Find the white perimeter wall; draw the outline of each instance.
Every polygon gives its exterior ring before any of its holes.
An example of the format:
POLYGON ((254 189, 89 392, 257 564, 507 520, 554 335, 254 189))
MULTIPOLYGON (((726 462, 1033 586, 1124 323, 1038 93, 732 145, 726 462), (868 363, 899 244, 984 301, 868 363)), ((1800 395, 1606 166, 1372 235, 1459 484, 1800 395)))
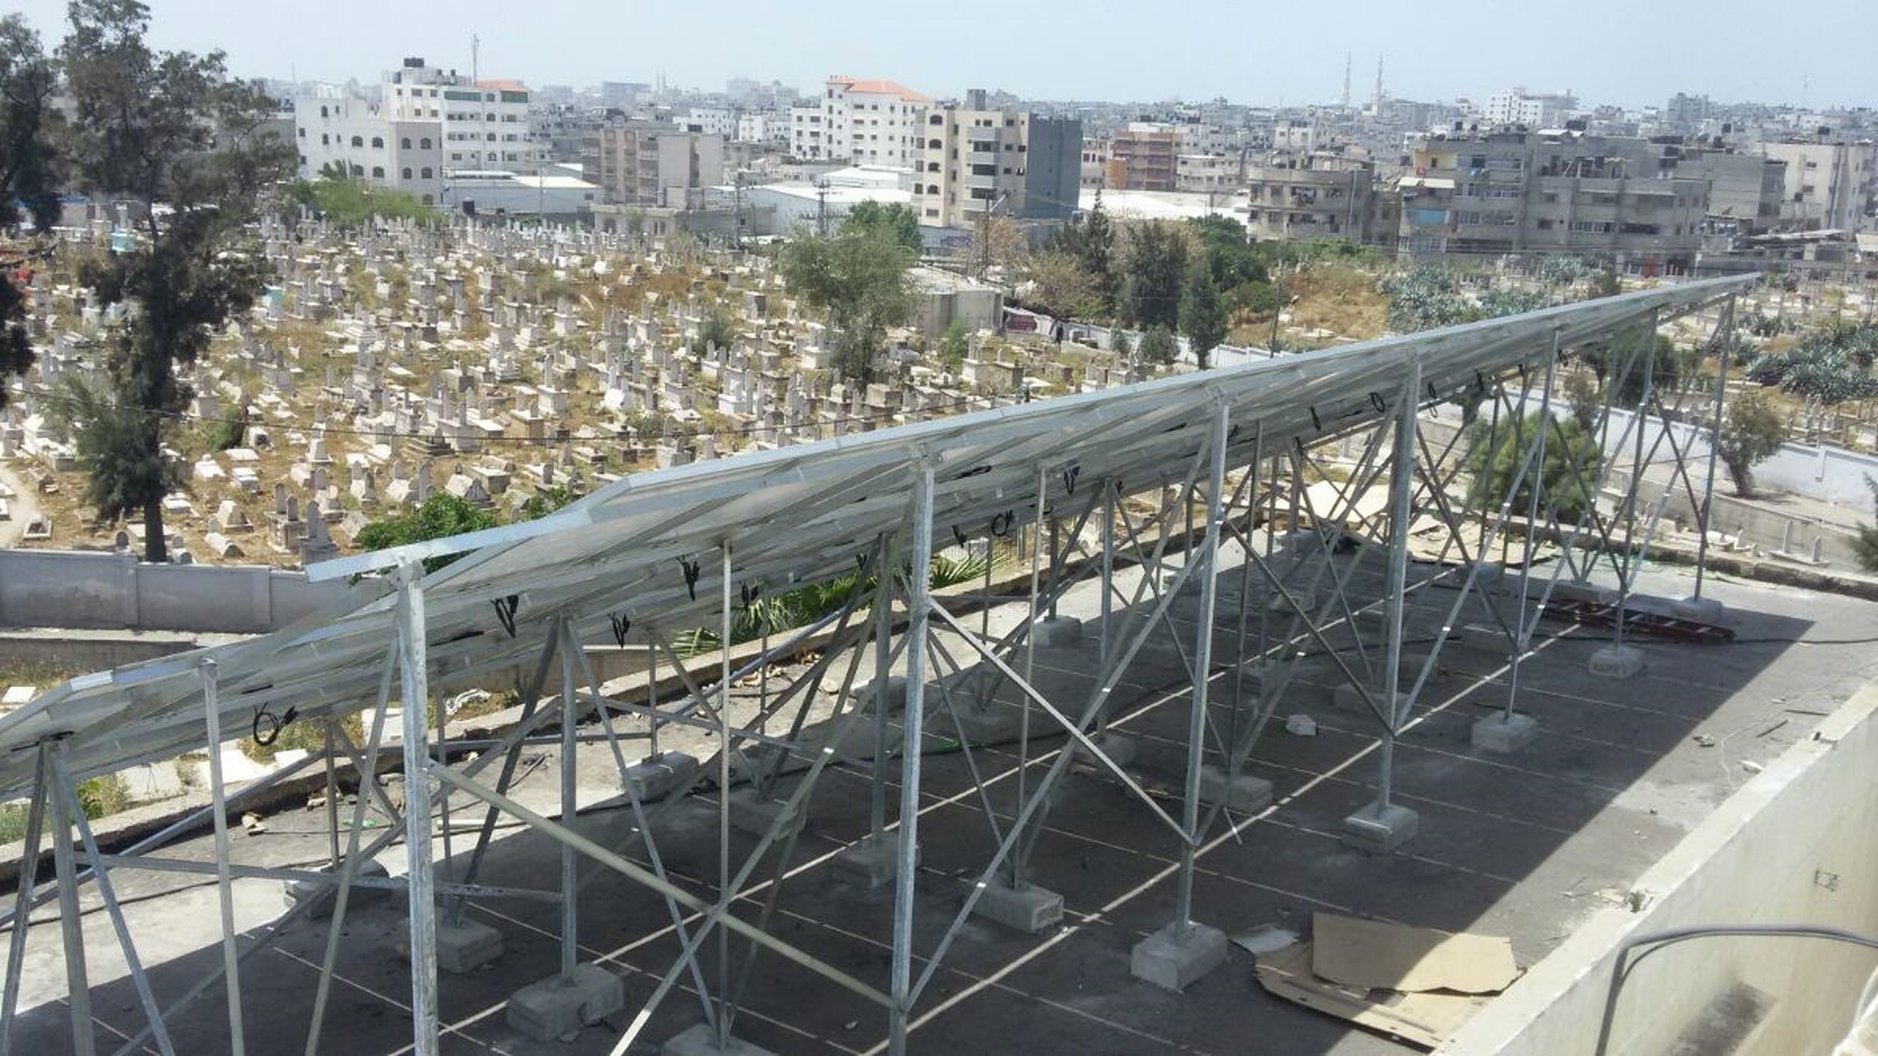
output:
POLYGON ((343 583, 309 583, 303 573, 282 571, 265 566, 140 564, 132 555, 78 551, 0 550, 0 626, 259 633, 277 629, 346 592, 343 583))
MULTIPOLYGON (((1797 744, 1748 783, 1637 882, 1650 899, 1640 913, 1613 907, 1595 916, 1445 1044, 1437 1053, 1542 1056, 1594 1052, 1617 948, 1632 936, 1698 925, 1804 925, 1834 927, 1870 935, 1878 930, 1878 686, 1868 685, 1818 727, 1813 739, 1797 744)), ((1652 955, 1633 973, 1622 994, 1609 1053, 1616 1056, 1667 1052, 1680 1032, 1738 980, 1777 999, 1739 1056, 1799 1056, 1830 1052, 1848 1028, 1857 997, 1878 960, 1872 950, 1818 940, 1758 938, 1698 938, 1652 955)))

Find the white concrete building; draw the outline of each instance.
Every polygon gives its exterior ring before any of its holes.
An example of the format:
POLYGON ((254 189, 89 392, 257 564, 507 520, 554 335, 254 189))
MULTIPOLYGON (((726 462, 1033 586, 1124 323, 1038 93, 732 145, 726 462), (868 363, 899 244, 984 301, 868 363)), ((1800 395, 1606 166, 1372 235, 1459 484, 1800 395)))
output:
POLYGON ((374 94, 355 94, 340 86, 322 85, 294 100, 295 139, 300 151, 300 176, 311 179, 331 164, 357 178, 416 194, 428 203, 440 202, 443 178, 448 170, 536 171, 542 160, 541 149, 530 130, 528 89, 518 82, 485 80, 474 84, 458 73, 429 66, 422 58, 405 58, 399 68, 386 73, 374 94))
POLYGON ((679 130, 733 138, 737 135, 739 121, 736 111, 725 108, 706 108, 694 107, 672 118, 673 123, 679 130))
POLYGON ((828 79, 822 98, 812 105, 790 108, 790 151, 798 159, 846 161, 856 164, 911 166, 918 162, 922 153, 921 125, 931 98, 888 80, 860 80, 839 76, 828 79))
POLYGON ((737 120, 735 138, 739 142, 774 144, 787 144, 790 137, 790 116, 786 113, 759 112, 741 114, 737 120))
POLYGON ((1496 125, 1523 125, 1532 130, 1557 127, 1577 108, 1577 99, 1569 93, 1530 93, 1523 87, 1518 87, 1490 95, 1481 108, 1480 114, 1484 121, 1496 125))

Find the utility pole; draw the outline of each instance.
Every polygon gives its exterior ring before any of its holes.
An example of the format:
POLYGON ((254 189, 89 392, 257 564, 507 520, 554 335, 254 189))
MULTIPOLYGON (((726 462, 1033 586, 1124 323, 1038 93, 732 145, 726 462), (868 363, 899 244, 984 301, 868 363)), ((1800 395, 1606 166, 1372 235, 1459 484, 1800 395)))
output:
POLYGON ((817 178, 816 184, 818 195, 817 224, 818 236, 825 238, 827 234, 827 209, 826 211, 828 188, 826 177, 817 178))
POLYGON ((733 173, 733 247, 739 251, 743 248, 742 238, 743 220, 742 208, 743 204, 742 187, 744 171, 740 168, 733 173))

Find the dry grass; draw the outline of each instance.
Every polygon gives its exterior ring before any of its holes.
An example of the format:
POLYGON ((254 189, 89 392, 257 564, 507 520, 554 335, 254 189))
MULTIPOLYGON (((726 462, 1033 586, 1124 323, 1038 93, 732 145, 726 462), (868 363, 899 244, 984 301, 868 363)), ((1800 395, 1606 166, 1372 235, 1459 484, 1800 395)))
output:
POLYGON ((1285 280, 1285 288, 1298 299, 1292 308, 1292 325, 1310 329, 1327 329, 1342 337, 1365 339, 1380 336, 1387 327, 1388 298, 1378 289, 1378 276, 1372 272, 1338 265, 1314 265, 1306 268, 1285 280))

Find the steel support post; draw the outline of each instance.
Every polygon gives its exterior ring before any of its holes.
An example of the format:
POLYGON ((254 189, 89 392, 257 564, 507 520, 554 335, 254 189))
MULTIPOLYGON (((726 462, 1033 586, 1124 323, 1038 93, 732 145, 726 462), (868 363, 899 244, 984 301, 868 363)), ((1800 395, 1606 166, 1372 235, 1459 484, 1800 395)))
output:
MULTIPOLYGON (((245 1048, 240 982, 230 867, 230 856, 222 760, 217 665, 215 659, 204 659, 201 665, 213 821, 218 897, 221 919, 225 986, 230 1030, 229 1040, 233 1056, 243 1056, 245 1048)), ((333 794, 330 753, 328 757, 328 797, 333 794)))
MULTIPOLYGON (((90 997, 77 877, 72 850, 72 814, 65 791, 57 787, 59 779, 48 770, 48 798, 53 830, 53 845, 66 969, 74 1051, 77 1056, 95 1056, 96 1051, 90 1007, 90 997)), ((49 763, 50 746, 43 742, 40 747, 42 768, 49 763)), ((102 876, 101 870, 93 869, 93 876, 102 876)))
MULTIPOLYGON (((719 759, 718 903, 721 912, 728 916, 732 899, 730 846, 733 742, 730 715, 732 619, 732 544, 727 536, 721 546, 720 678, 718 712, 720 740, 719 759)), ((719 998, 718 1015, 715 1023, 717 1043, 720 1050, 727 1050, 729 1042, 730 998, 730 967, 729 930, 720 928, 717 933, 717 986, 719 998)))
POLYGON ((886 822, 888 735, 888 682, 891 671, 892 594, 893 566, 891 536, 883 536, 880 546, 874 605, 874 754, 871 769, 870 808, 870 839, 877 843, 884 838, 886 822))
POLYGON ((1734 337, 1736 296, 1729 294, 1718 327, 1722 339, 1711 421, 1707 467, 1698 514, 1699 535, 1693 599, 1701 601, 1708 552, 1713 490, 1722 428, 1726 386, 1734 337))
MULTIPOLYGON (((565 642, 559 651, 562 688, 560 707, 561 715, 560 805, 562 823, 572 829, 577 821, 577 766, 578 672, 571 631, 563 620, 556 636, 565 642)), ((578 960, 578 853, 570 846, 562 845, 561 864, 560 970, 564 978, 571 978, 578 960)))
POLYGON ((905 1056, 910 1009, 915 869, 917 858, 921 753, 916 747, 923 722, 927 636, 934 493, 934 472, 929 463, 919 468, 910 525, 912 536, 912 573, 908 580, 907 689, 903 723, 914 749, 902 752, 902 777, 891 957, 889 1043, 893 1056, 905 1056))
POLYGON ((1391 806, 1394 744, 1406 709, 1398 700, 1404 617, 1404 596, 1408 556, 1407 545, 1417 454, 1418 408, 1421 372, 1419 359, 1411 359, 1398 410, 1391 482, 1391 515, 1388 576, 1385 615, 1388 636, 1382 683, 1382 706, 1389 715, 1379 753, 1379 794, 1372 811, 1380 817, 1391 806))
MULTIPOLYGON (((153 1039, 163 1056, 174 1056, 175 1051, 160 1008, 157 1003, 111 881, 108 869, 99 866, 94 868, 95 883, 118 940, 128 973, 153 1034, 153 1039)), ((63 760, 64 745, 60 744, 50 759, 57 792, 65 800, 85 851, 94 863, 101 857, 91 829, 77 796, 77 786, 63 760)))
MULTIPOLYGON (((1531 636, 1537 625, 1539 613, 1534 611, 1529 623, 1527 617, 1528 591, 1535 551, 1540 494, 1544 487, 1544 464, 1547 438, 1551 430, 1550 402, 1554 387, 1560 342, 1560 331, 1554 328, 1547 360, 1539 414, 1540 427, 1535 438, 1532 457, 1519 472, 1521 476, 1531 473, 1524 539, 1524 548, 1519 580, 1519 605, 1516 611, 1517 631, 1510 660, 1506 701, 1504 712, 1510 719, 1516 707, 1521 659, 1530 646, 1531 636)), ((1517 492, 1518 480, 1509 495, 1509 501, 1517 492)), ((1520 406, 1524 406, 1524 392, 1520 406)))
POLYGON ((12 1056, 12 1027, 18 1003, 26 940, 30 922, 30 902, 38 869, 43 838, 49 785, 46 761, 46 747, 43 742, 35 751, 33 791, 27 809, 22 857, 16 887, 16 903, 8 949, 3 995, 0 999, 0 1056, 12 1056))
POLYGON ((435 1056, 439 1049, 438 967, 436 945, 436 909, 433 864, 431 858, 431 769, 427 748, 426 708, 429 700, 426 620, 421 562, 401 563, 396 572, 399 591, 397 608, 405 796, 404 819, 408 869, 413 1042, 414 1056, 435 1056))
MULTIPOLYGON (((1644 452, 1645 417, 1654 385, 1654 365, 1658 315, 1652 312, 1645 345, 1643 391, 1632 413, 1635 432, 1632 471, 1624 499, 1623 560, 1619 577, 1617 602, 1613 633, 1613 649, 1621 653, 1624 648, 1627 607, 1640 560, 1633 547, 1637 515, 1637 500, 1641 491, 1646 460, 1644 452)), ((1588 503, 1595 503, 1597 497, 1593 494, 1586 497, 1588 503)), ((1671 426, 1664 422, 1665 431, 1671 426)))
POLYGON ((1203 573, 1189 720, 1183 825, 1186 835, 1181 847, 1174 920, 1183 934, 1193 926, 1193 882, 1197 861, 1201 807, 1201 771, 1204 753, 1210 681, 1209 677, 1217 596, 1219 548, 1222 531, 1225 468, 1230 422, 1230 408, 1223 402, 1217 406, 1214 417, 1208 493, 1206 530, 1199 563, 1203 573))

